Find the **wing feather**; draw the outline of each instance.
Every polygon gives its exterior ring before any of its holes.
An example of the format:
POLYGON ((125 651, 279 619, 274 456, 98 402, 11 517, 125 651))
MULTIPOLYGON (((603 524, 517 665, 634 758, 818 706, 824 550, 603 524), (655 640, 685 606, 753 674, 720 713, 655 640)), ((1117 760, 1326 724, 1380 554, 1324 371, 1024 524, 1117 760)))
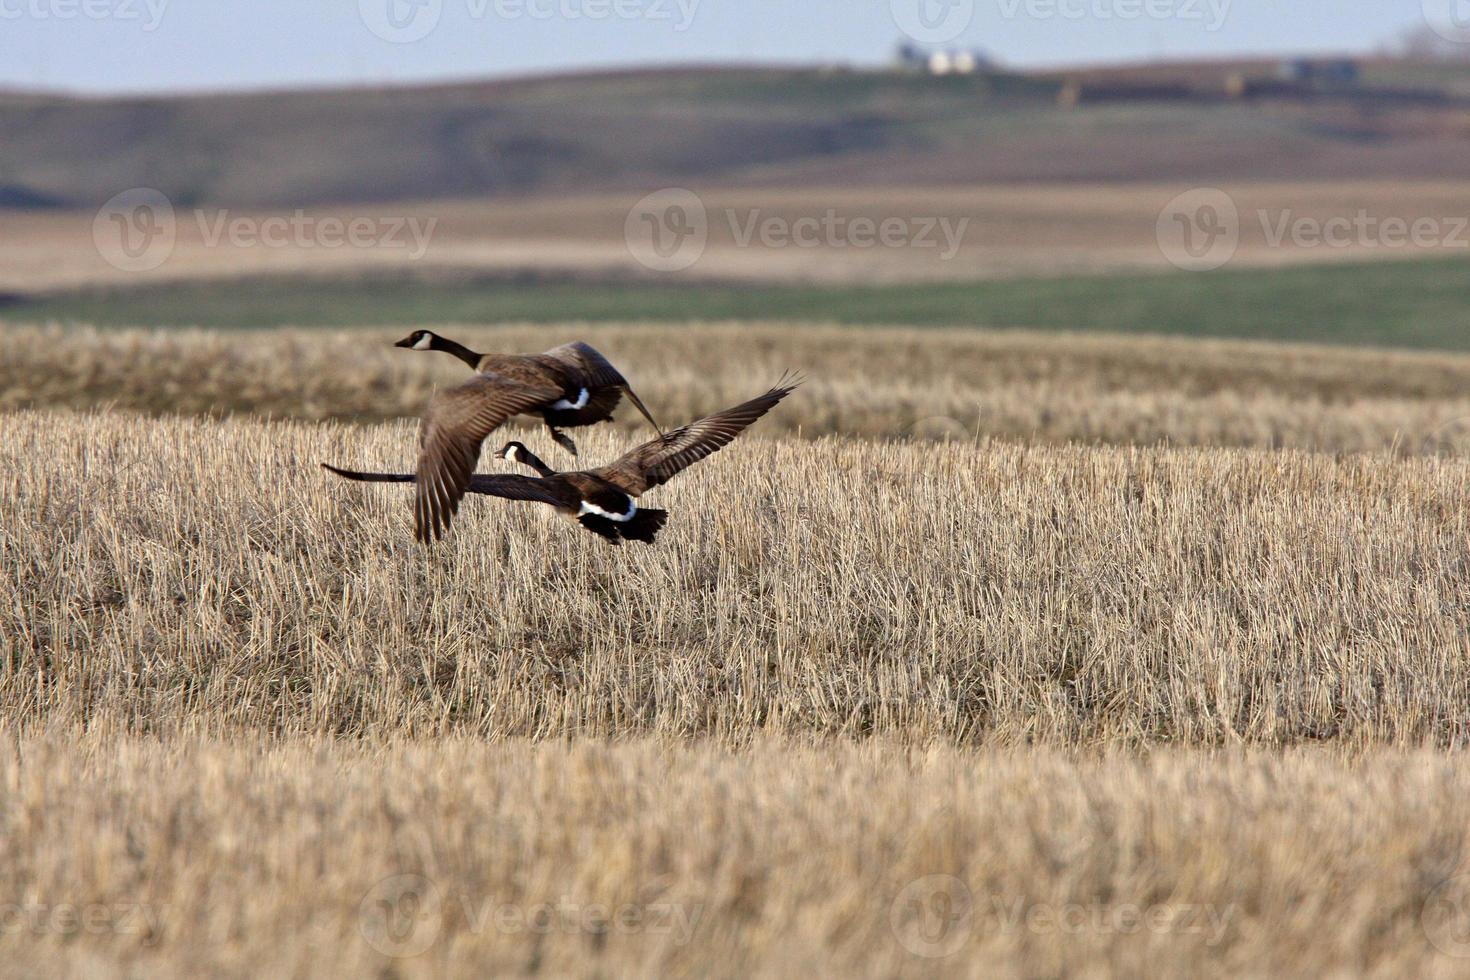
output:
POLYGON ((553 506, 564 507, 568 505, 568 494, 553 481, 537 477, 513 474, 474 475, 467 488, 467 492, 515 500, 545 503, 553 506))
MULTIPOLYGON (((511 474, 473 475, 465 488, 467 493, 486 495, 506 499, 544 503, 554 506, 565 507, 571 503, 576 492, 568 493, 566 487, 540 478, 511 474)), ((327 464, 321 464, 323 468, 345 479, 361 482, 412 483, 417 479, 413 473, 384 473, 347 470, 327 464)))
POLYGON ((632 403, 657 431, 662 432, 661 428, 637 394, 618 370, 602 354, 585 342, 574 342, 546 351, 543 355, 568 366, 581 379, 580 383, 589 388, 617 388, 625 392, 632 403))
POLYGON ((800 384, 800 379, 784 380, 760 396, 693 422, 636 448, 609 466, 593 472, 635 496, 664 483, 685 469, 729 444, 748 427, 768 412, 800 384))
POLYGON ((459 504, 471 482, 484 439, 510 417, 552 403, 563 394, 553 387, 528 385, 493 374, 482 374, 438 393, 431 402, 420 432, 421 451, 416 469, 415 535, 423 544, 439 538, 448 530, 459 504))
POLYGON ((543 356, 552 358, 570 367, 588 387, 626 387, 627 381, 615 367, 598 351, 585 342, 574 342, 546 351, 543 356))

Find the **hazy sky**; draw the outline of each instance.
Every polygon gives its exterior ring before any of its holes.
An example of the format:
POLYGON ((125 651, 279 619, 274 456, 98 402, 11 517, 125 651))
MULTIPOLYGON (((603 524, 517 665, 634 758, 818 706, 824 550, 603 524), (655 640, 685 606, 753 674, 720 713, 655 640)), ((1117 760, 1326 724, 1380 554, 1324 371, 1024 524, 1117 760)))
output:
POLYGON ((984 48, 1006 63, 1019 66, 1226 54, 1367 50, 1424 21, 1426 7, 1442 6, 1470 21, 1470 0, 747 0, 0 0, 0 86, 99 92, 162 91, 356 82, 373 83, 517 74, 633 64, 749 61, 878 63, 887 58, 906 27, 917 37, 984 48))

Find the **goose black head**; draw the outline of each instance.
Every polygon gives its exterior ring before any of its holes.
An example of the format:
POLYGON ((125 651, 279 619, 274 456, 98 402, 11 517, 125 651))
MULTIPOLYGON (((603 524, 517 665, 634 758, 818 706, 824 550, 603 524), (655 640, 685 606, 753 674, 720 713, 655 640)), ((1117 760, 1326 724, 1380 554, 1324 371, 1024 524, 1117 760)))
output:
POLYGON ((518 457, 523 457, 528 454, 526 447, 521 443, 517 441, 511 441, 506 444, 499 450, 494 453, 494 458, 508 460, 514 462, 518 461, 518 457))
POLYGON ((513 441, 508 443, 494 454, 496 458, 502 459, 528 467, 544 478, 554 476, 556 471, 547 465, 520 442, 513 441))
POLYGON ((421 329, 416 331, 394 344, 398 347, 422 351, 436 349, 436 345, 440 338, 431 331, 421 329))

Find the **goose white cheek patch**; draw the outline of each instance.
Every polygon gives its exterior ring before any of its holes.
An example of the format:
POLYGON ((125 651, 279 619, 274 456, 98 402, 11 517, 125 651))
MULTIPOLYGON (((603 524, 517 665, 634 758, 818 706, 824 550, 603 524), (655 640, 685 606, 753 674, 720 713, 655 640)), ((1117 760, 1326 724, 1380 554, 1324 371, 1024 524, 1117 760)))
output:
POLYGON ((624 514, 611 513, 585 500, 581 502, 581 507, 578 516, 583 516, 589 514, 594 514, 616 522, 626 522, 632 520, 638 510, 636 502, 630 499, 628 511, 624 514))
POLYGON ((430 335, 426 334, 415 343, 412 349, 420 351, 429 350, 433 339, 430 335))
POLYGON ((574 403, 564 398, 554 403, 552 407, 559 410, 579 410, 586 405, 589 397, 589 391, 585 388, 581 388, 577 399, 574 403))

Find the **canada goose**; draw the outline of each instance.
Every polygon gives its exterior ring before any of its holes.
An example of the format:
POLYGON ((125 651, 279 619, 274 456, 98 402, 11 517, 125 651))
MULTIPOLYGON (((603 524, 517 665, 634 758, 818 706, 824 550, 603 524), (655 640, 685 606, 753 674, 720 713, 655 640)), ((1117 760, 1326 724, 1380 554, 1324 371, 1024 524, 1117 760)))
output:
POLYGON ((394 346, 421 351, 439 351, 454 355, 479 373, 495 375, 524 385, 556 389, 545 402, 523 410, 527 414, 541 414, 553 439, 576 457, 576 444, 558 428, 587 426, 610 419, 623 393, 659 433, 663 431, 626 380, 606 358, 588 344, 577 342, 558 347, 541 354, 522 355, 477 353, 456 342, 420 328, 398 342, 394 346))
MULTIPOLYGON (((698 420, 641 445, 609 465, 592 470, 558 473, 518 442, 508 442, 495 456, 527 465, 539 474, 535 477, 509 474, 469 476, 462 485, 465 492, 550 504, 563 515, 615 544, 628 540, 652 543, 668 517, 665 510, 638 507, 634 499, 653 487, 659 486, 696 462, 725 446, 789 394, 801 381, 783 379, 777 386, 756 398, 698 420)), ((448 527, 460 499, 427 492, 421 475, 354 472, 323 464, 327 470, 352 481, 418 483, 416 529, 420 541, 439 537, 448 527)))

